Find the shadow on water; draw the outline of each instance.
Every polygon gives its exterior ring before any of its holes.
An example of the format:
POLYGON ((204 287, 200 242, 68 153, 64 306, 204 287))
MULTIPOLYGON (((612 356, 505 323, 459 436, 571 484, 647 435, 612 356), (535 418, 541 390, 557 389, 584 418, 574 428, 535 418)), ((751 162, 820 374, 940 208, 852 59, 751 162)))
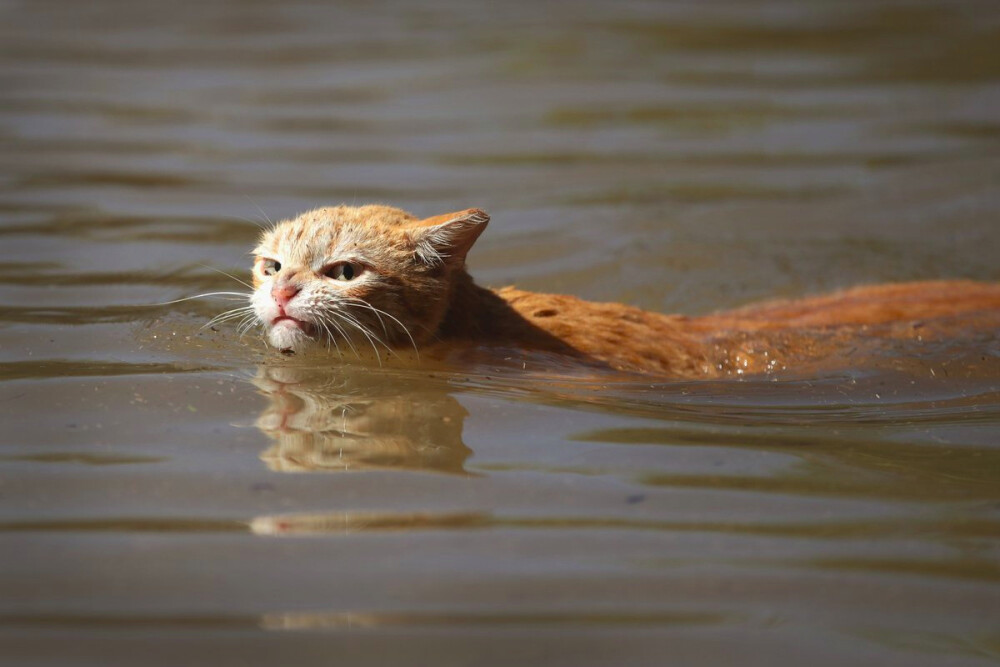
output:
POLYGON ((390 384, 377 374, 363 370, 346 371, 288 366, 261 366, 252 382, 268 400, 268 406, 256 421, 256 426, 275 443, 260 456, 269 469, 282 472, 351 471, 389 469, 465 473, 464 464, 471 452, 462 441, 462 429, 467 412, 449 392, 418 377, 396 376, 390 384))

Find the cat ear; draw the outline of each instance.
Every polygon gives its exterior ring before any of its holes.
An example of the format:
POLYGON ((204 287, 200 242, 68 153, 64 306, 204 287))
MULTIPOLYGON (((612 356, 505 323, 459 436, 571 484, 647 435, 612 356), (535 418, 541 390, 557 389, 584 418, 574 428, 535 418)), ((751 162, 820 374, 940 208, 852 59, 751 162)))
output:
POLYGON ((479 209, 468 209, 463 211, 432 217, 412 223, 409 227, 409 233, 415 245, 415 254, 421 261, 432 265, 443 264, 461 266, 464 262, 466 255, 479 236, 485 229, 489 220, 489 214, 479 209))

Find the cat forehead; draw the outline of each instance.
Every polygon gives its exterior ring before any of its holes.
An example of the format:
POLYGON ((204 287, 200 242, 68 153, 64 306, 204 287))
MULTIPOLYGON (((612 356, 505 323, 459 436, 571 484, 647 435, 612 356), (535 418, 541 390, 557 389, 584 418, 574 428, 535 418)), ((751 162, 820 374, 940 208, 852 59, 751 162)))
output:
POLYGON ((321 256, 344 254, 354 251, 375 248, 382 249, 390 242, 399 238, 399 228, 416 219, 401 209, 381 206, 347 207, 342 206, 321 208, 303 214, 294 219, 280 223, 272 230, 264 234, 254 254, 274 254, 282 256, 285 260, 307 262, 321 256))
POLYGON ((415 220, 415 216, 401 209, 383 205, 374 204, 357 207, 346 206, 326 207, 320 208, 301 214, 291 222, 299 222, 307 225, 315 223, 321 224, 342 223, 354 223, 376 227, 380 226, 390 228, 399 227, 415 220))

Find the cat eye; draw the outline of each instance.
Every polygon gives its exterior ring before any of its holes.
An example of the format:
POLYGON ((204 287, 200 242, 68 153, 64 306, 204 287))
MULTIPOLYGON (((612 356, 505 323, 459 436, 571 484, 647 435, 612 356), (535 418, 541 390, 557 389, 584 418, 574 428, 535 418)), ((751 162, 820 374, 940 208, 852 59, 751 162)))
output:
POLYGON ((326 276, 332 279, 340 281, 350 281, 354 279, 363 272, 363 267, 358 264, 350 262, 338 262, 328 267, 324 272, 326 276))
POLYGON ((263 259, 261 265, 261 271, 264 276, 273 276, 281 270, 281 263, 275 260, 269 259, 263 259))

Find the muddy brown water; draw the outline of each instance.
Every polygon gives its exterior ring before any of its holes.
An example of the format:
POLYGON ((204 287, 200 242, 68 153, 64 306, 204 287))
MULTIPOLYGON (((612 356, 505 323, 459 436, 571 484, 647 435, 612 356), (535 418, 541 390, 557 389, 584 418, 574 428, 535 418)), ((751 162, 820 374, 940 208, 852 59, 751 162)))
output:
POLYGON ((401 369, 320 355, 283 359, 231 324, 201 329, 228 301, 151 304, 240 285, 220 272, 243 278, 258 226, 327 203, 389 202, 427 216, 476 205, 494 216, 469 261, 479 280, 691 313, 867 282, 944 277, 1000 280, 1000 17, 993 2, 469 3, 17 2, 0 2, 0 556, 0 663, 15 665, 211 664, 658 665, 987 665, 1000 661, 1000 343, 995 332, 886 354, 871 367, 838 366, 813 376, 681 383, 573 377, 556 367, 401 369))

